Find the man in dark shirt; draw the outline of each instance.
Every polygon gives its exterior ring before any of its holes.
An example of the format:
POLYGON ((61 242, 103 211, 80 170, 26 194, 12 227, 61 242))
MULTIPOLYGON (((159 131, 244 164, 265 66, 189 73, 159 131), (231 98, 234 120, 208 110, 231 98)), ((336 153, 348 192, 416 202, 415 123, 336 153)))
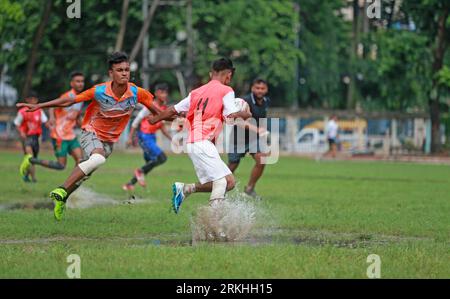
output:
POLYGON ((237 168, 241 158, 245 157, 246 153, 250 153, 255 161, 255 164, 252 170, 250 178, 248 183, 244 190, 245 193, 257 199, 261 199, 255 191, 255 186, 258 180, 264 171, 265 165, 261 163, 261 158, 267 155, 262 149, 263 145, 261 142, 261 138, 268 133, 266 128, 260 125, 260 118, 267 118, 267 109, 269 105, 269 98, 266 96, 268 92, 268 83, 262 79, 258 78, 253 81, 251 89, 251 93, 243 98, 249 106, 252 117, 256 122, 257 127, 247 123, 245 126, 245 145, 239 144, 241 142, 237 136, 238 127, 234 125, 234 149, 233 146, 228 154, 228 166, 233 173, 237 168), (249 131, 250 130, 257 133, 250 134, 249 131), (244 152, 240 150, 244 148, 244 152))

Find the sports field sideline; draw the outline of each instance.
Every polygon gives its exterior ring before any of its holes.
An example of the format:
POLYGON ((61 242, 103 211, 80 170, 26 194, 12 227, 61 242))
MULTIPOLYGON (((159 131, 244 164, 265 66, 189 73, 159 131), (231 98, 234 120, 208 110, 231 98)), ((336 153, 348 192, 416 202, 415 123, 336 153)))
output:
MULTIPOLYGON (((136 188, 136 199, 131 199, 120 187, 129 179, 133 169, 141 164, 142 157, 138 154, 115 152, 104 167, 83 185, 86 195, 99 205, 86 208, 69 209, 65 218, 60 224, 54 220, 51 210, 45 208, 52 204, 47 195, 50 190, 62 183, 70 169, 60 172, 39 168, 37 172, 38 184, 23 183, 18 174, 18 168, 22 155, 4 150, 0 155, 1 180, 0 187, 0 278, 66 278, 67 256, 77 254, 81 257, 81 278, 367 278, 368 255, 377 254, 381 258, 381 278, 448 278, 450 274, 450 168, 445 165, 336 161, 317 161, 292 157, 282 157, 277 164, 268 166, 257 190, 265 199, 257 203, 257 221, 249 236, 238 243, 192 243, 191 219, 200 206, 207 204, 208 194, 194 194, 184 202, 178 215, 170 211, 171 183, 177 180, 195 181, 195 174, 189 158, 184 155, 172 155, 164 165, 155 169, 147 178, 148 189, 136 188)), ((247 157, 237 171, 238 189, 245 184, 253 161, 247 157)), ((52 158, 51 152, 44 152, 41 157, 52 158)))

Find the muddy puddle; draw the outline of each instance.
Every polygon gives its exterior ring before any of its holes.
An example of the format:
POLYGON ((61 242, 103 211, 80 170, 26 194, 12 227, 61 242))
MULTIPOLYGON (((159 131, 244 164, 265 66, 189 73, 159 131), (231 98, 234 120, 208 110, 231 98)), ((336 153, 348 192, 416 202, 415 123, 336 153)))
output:
MULTIPOLYGON (((118 200, 93 191, 91 189, 82 186, 71 195, 67 201, 67 208, 72 209, 84 209, 99 206, 117 205, 126 204, 136 204, 148 202, 150 200, 144 200, 129 194, 125 200, 118 200)), ((53 202, 49 199, 44 200, 34 200, 27 202, 6 203, 0 205, 0 211, 29 210, 34 210, 45 209, 52 210, 54 206, 53 202)))

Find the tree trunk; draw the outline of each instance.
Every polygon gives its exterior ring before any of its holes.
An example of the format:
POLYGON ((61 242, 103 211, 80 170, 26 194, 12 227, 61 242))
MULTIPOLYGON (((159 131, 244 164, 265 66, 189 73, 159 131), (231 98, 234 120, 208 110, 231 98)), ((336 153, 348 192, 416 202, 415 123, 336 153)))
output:
POLYGON ((46 26, 48 22, 50 16, 52 4, 52 0, 47 0, 46 3, 41 20, 34 37, 31 51, 26 70, 25 80, 21 95, 23 100, 28 94, 30 90, 36 61, 38 54, 38 49, 42 39, 44 32, 46 26))
POLYGON ((187 38, 186 72, 185 77, 186 75, 186 80, 187 90, 190 91, 193 89, 195 77, 194 79, 194 38, 192 18, 192 0, 187 0, 186 3, 187 10, 186 11, 186 24, 187 38))
POLYGON ((143 25, 139 34, 138 38, 135 43, 132 50, 130 57, 130 61, 134 61, 141 48, 143 40, 145 37, 147 33, 153 18, 155 12, 159 4, 160 0, 153 0, 147 17, 144 21, 143 25))
POLYGON ((440 100, 439 91, 438 80, 435 75, 442 69, 446 48, 446 21, 449 15, 449 8, 447 5, 439 17, 438 24, 438 28, 436 40, 436 47, 433 54, 433 64, 432 68, 433 78, 432 89, 429 96, 430 115, 432 127, 432 131, 431 148, 432 153, 437 153, 441 151, 440 124, 440 100))
POLYGON ((359 30, 360 14, 359 0, 353 0, 353 12, 352 35, 352 41, 350 55, 351 67, 348 76, 350 80, 346 85, 346 105, 347 109, 355 109, 354 89, 355 91, 355 76, 353 72, 354 70, 353 66, 356 59, 358 59, 358 46, 360 38, 359 30))
POLYGON ((128 10, 130 0, 123 0, 122 10, 121 15, 121 19, 119 32, 117 36, 115 47, 115 51, 121 51, 123 46, 123 42, 125 34, 127 22, 128 10))

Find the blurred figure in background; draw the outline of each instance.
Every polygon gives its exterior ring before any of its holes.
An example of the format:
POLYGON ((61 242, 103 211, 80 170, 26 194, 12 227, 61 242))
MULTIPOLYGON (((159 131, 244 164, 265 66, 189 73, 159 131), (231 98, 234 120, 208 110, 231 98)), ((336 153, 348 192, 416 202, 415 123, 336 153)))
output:
MULTIPOLYGON (((134 191, 134 185, 138 182, 142 187, 146 187, 145 176, 155 167, 161 165, 166 162, 167 158, 165 154, 157 144, 156 134, 159 129, 170 141, 172 137, 165 126, 163 121, 157 123, 153 125, 150 123, 147 117, 150 115, 150 111, 144 106, 132 123, 130 133, 128 138, 127 145, 130 146, 133 142, 133 137, 136 130, 140 125, 137 136, 138 134, 139 146, 143 149, 145 164, 140 168, 135 169, 133 178, 121 188, 125 191, 134 191)), ((154 105, 158 107, 162 111, 168 108, 166 106, 168 99, 169 89, 167 83, 160 83, 155 86, 155 98, 154 105)))
MULTIPOLYGON (((248 195, 260 200, 262 198, 255 192, 255 187, 257 182, 262 175, 266 164, 261 163, 261 158, 266 154, 262 152, 260 141, 260 137, 268 133, 266 128, 260 127, 260 118, 267 118, 267 109, 269 106, 270 101, 267 96, 268 90, 268 82, 260 78, 258 78, 253 81, 251 89, 251 93, 242 98, 249 104, 252 117, 256 122, 256 128, 253 124, 245 123, 245 152, 238 152, 239 145, 238 144, 237 138, 234 138, 234 148, 232 148, 232 152, 228 153, 228 166, 233 173, 239 165, 241 159, 252 149, 256 149, 256 153, 252 152, 250 153, 255 161, 255 164, 253 168, 248 182, 243 191, 248 195), (249 134, 249 130, 256 131, 256 134, 249 134)), ((235 126, 234 130, 234 134, 236 137, 238 128, 235 126)))
MULTIPOLYGON (((36 182, 35 170, 34 166, 30 162, 30 158, 37 158, 38 156, 40 146, 39 143, 39 138, 42 134, 42 124, 47 122, 49 120, 42 109, 37 109, 32 112, 27 112, 28 108, 26 107, 20 108, 14 121, 15 126, 19 132, 23 147, 24 155, 25 155, 19 169, 20 177, 26 182, 36 182), (31 181, 29 177, 31 174, 31 181)), ((32 104, 36 105, 39 101, 35 93, 31 92, 25 100, 26 104, 32 104)))
POLYGON ((331 156, 332 158, 336 158, 337 150, 337 143, 339 127, 337 123, 338 119, 336 115, 333 115, 327 123, 326 126, 325 130, 327 139, 328 140, 329 148, 325 156, 331 156))

